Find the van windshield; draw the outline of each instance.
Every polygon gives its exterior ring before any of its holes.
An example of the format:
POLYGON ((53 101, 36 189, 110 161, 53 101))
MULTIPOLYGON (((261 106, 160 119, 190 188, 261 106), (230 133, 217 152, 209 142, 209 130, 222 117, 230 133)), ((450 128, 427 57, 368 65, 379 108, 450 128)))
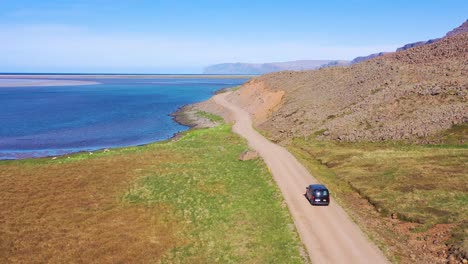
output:
POLYGON ((320 189, 322 190, 316 190, 315 192, 315 196, 327 196, 328 194, 328 190, 324 190, 320 189))

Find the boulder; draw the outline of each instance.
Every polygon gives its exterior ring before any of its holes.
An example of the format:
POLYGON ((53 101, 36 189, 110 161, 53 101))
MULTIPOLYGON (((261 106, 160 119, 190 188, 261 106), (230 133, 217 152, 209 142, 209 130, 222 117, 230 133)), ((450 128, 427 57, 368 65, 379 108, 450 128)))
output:
POLYGON ((258 152, 250 150, 246 151, 245 151, 240 155, 239 160, 244 161, 250 160, 257 159, 259 156, 258 152))

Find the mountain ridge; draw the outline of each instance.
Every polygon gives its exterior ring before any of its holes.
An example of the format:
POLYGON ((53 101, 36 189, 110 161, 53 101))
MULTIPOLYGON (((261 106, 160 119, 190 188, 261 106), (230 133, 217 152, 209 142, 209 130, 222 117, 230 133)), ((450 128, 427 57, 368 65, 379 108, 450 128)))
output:
MULTIPOLYGON (((440 38, 431 39, 424 41, 419 41, 411 43, 406 44, 396 49, 396 52, 401 51, 402 51, 416 47, 430 44, 434 43, 444 38, 451 37, 459 34, 468 32, 468 18, 466 21, 459 26, 448 32, 444 37, 440 38)), ((380 53, 375 53, 365 56, 360 56, 353 59, 350 63, 351 65, 376 58, 393 52, 378 52, 380 53)))
POLYGON ((279 62, 265 63, 244 63, 240 62, 234 63, 224 63, 211 65, 203 69, 203 74, 264 74, 281 71, 288 70, 300 71, 305 70, 311 70, 318 69, 324 67, 347 64, 348 61, 340 60, 298 60, 294 61, 279 62))

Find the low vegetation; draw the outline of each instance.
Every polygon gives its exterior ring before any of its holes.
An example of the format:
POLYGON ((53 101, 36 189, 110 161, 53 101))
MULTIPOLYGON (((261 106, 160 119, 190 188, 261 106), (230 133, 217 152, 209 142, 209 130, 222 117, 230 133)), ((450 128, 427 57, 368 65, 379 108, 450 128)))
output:
POLYGON ((224 119, 221 117, 205 111, 197 111, 196 115, 197 114, 199 116, 207 119, 214 123, 220 123, 218 124, 224 123, 224 119))
POLYGON ((320 181, 328 185, 330 189, 334 191, 335 199, 345 206, 357 212, 361 210, 358 205, 353 204, 351 197, 354 192, 369 201, 380 215, 390 218, 395 218, 419 224, 410 230, 416 233, 426 231, 439 224, 446 224, 450 227, 452 236, 452 243, 460 243, 466 233, 468 214, 468 173, 466 164, 468 164, 468 145, 459 143, 467 133, 467 126, 456 126, 438 137, 445 144, 433 145, 416 145, 391 142, 377 143, 357 143, 325 141, 318 141, 315 136, 294 139, 289 148, 309 169, 320 181))
POLYGON ((305 261, 300 254, 301 244, 281 195, 262 160, 238 161, 239 155, 248 148, 245 142, 231 132, 230 125, 222 125, 215 128, 190 131, 178 141, 171 141, 139 147, 118 149, 102 152, 76 154, 66 157, 0 162, 0 263, 26 262, 145 263, 157 262, 168 263, 215 263, 224 262, 247 263, 301 263, 305 261))

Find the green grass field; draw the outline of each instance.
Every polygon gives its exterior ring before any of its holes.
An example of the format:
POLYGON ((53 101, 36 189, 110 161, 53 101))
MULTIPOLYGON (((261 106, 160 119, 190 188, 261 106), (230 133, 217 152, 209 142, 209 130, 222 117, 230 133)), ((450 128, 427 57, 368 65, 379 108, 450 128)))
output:
POLYGON ((244 141, 232 132, 230 125, 222 125, 215 128, 189 131, 178 141, 170 141, 139 147, 113 149, 107 152, 83 153, 55 159, 50 158, 0 162, 0 236, 0 262, 26 262, 34 260, 48 262, 70 262, 78 259, 85 262, 113 263, 117 262, 208 263, 228 262, 233 263, 302 263, 306 261, 300 254, 302 246, 280 192, 262 160, 238 161, 239 155, 248 148, 244 141))
POLYGON ((297 263, 303 261, 298 253, 299 244, 290 215, 285 207, 280 193, 262 161, 238 161, 239 156, 246 148, 245 143, 232 133, 229 126, 224 125, 213 129, 192 131, 178 142, 157 146, 170 148, 187 156, 183 162, 172 162, 146 172, 144 177, 126 194, 125 200, 131 203, 163 203, 172 205, 176 210, 176 214, 186 227, 181 235, 188 240, 184 246, 173 249, 167 258, 168 262, 187 262, 198 261, 206 263, 220 262, 279 263, 297 263))

